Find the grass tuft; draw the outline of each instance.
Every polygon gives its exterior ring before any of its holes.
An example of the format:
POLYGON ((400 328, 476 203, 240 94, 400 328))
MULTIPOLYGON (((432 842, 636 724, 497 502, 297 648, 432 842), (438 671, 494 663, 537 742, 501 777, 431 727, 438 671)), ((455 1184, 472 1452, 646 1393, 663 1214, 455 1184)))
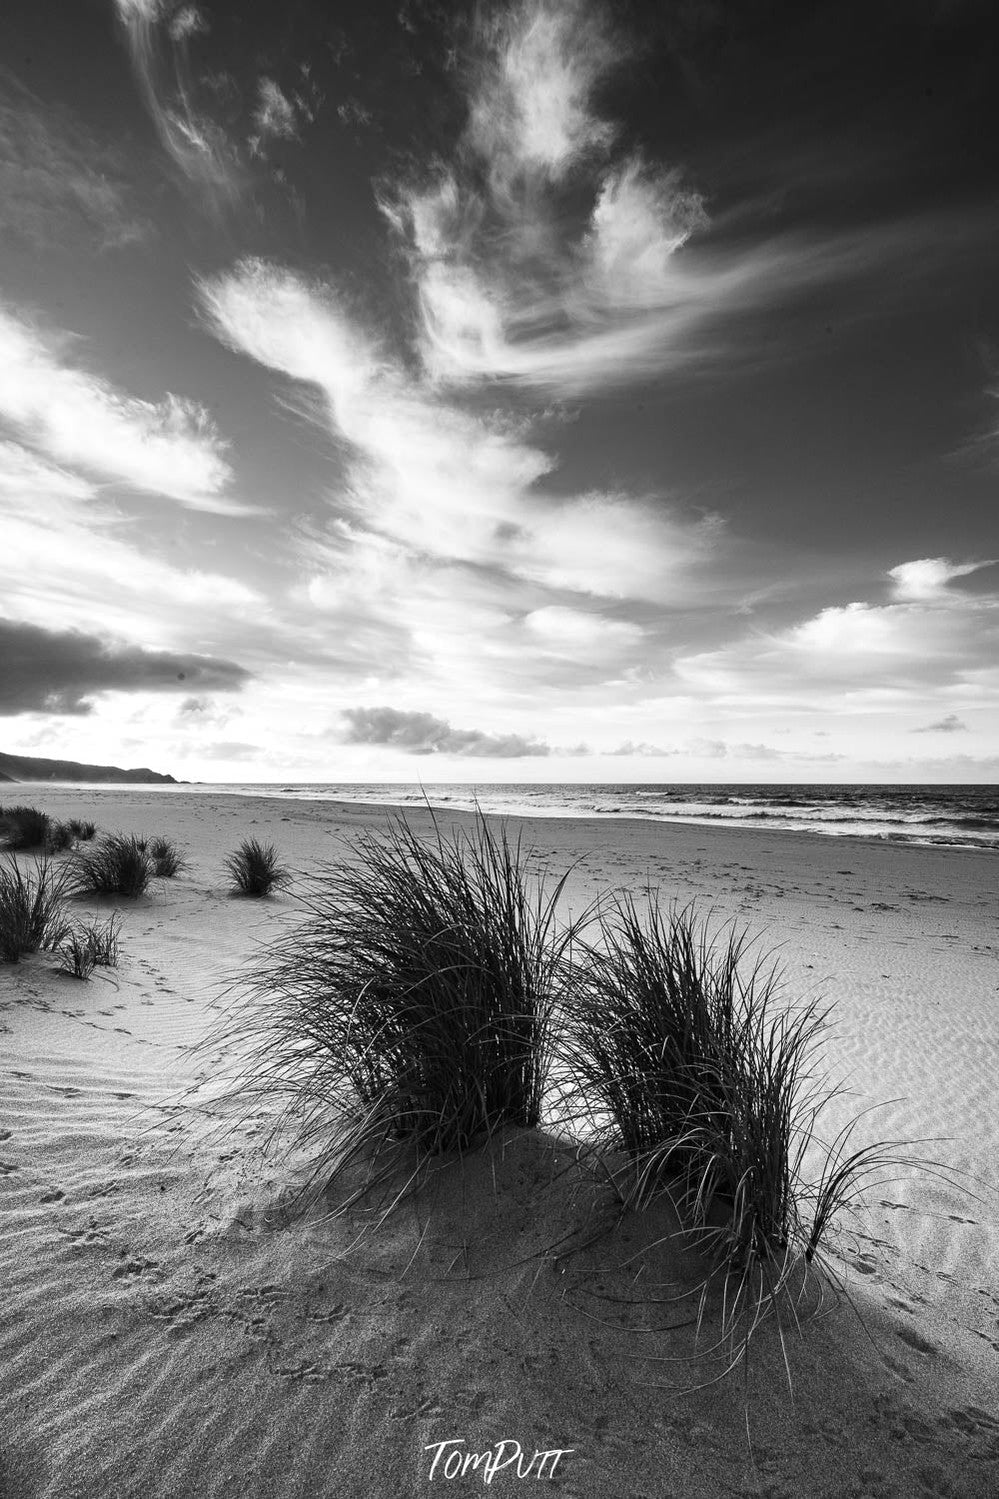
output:
POLYGON ((77 841, 89 841, 93 839, 96 831, 95 822, 76 819, 71 819, 67 825, 77 841))
POLYGON ((306 919, 263 953, 229 1018, 229 1041, 245 1059, 243 1090, 253 1100, 282 1101, 276 1130, 312 1156, 312 1183, 332 1181, 355 1158, 375 1159, 394 1142, 416 1147, 417 1158, 476 1147, 501 1127, 537 1125, 552 1052, 552 1013, 573 927, 557 930, 554 909, 564 881, 546 895, 544 876, 529 880, 522 850, 478 821, 473 832, 421 837, 401 818, 382 834, 362 833, 351 843, 350 861, 313 879, 301 896, 306 919))
POLYGON ((752 942, 732 925, 715 932, 692 908, 663 910, 654 894, 642 910, 630 895, 621 895, 603 915, 600 944, 587 946, 567 1006, 565 1056, 602 1141, 623 1152, 626 1166, 614 1178, 623 1206, 641 1208, 665 1193, 713 1267, 703 1288, 699 1327, 709 1283, 721 1283, 721 1333, 713 1349, 728 1370, 742 1359, 760 1322, 789 1304, 794 1318, 812 1265, 823 1263, 822 1250, 833 1221, 875 1181, 906 1167, 945 1175, 937 1163, 914 1159, 905 1142, 886 1141, 855 1148, 856 1118, 827 1146, 819 1135, 819 1116, 841 1089, 827 1084, 817 1062, 829 1014, 815 1003, 789 1004, 781 975, 771 958, 751 957, 752 942))
POLYGON ((156 836, 149 840, 148 853, 153 865, 153 872, 157 877, 170 878, 185 871, 189 866, 187 861, 180 853, 173 841, 163 836, 156 836))
POLYGON ((102 837, 94 847, 78 854, 75 864, 75 888, 77 894, 111 895, 134 899, 143 895, 154 872, 154 866, 144 840, 121 834, 109 834, 102 837))
POLYGON ((54 820, 50 820, 44 844, 44 849, 47 854, 55 854, 72 849, 75 842, 75 837, 69 823, 54 820))
POLYGON ((34 871, 26 874, 11 853, 0 856, 0 961, 17 962, 21 956, 42 950, 56 948, 65 936, 69 926, 65 905, 71 872, 66 865, 56 871, 45 858, 35 860, 34 871))
POLYGON ((257 839, 251 838, 244 841, 237 850, 226 858, 225 867, 230 877, 230 888, 234 894, 256 897, 266 897, 274 889, 286 883, 289 877, 288 871, 280 865, 278 853, 273 845, 262 845, 257 839))
POLYGON ((62 969, 80 980, 87 980, 96 966, 117 967, 119 956, 120 916, 115 912, 106 922, 79 923, 70 928, 59 948, 62 969))
POLYGON ((47 814, 32 806, 19 805, 3 809, 0 815, 0 833, 8 850, 21 851, 45 847, 49 833, 51 821, 47 814))

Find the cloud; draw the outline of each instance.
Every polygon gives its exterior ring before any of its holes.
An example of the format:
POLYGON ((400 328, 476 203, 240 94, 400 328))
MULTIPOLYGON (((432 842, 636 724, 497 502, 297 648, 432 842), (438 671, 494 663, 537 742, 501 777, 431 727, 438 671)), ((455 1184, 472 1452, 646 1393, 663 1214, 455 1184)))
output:
POLYGON ((519 178, 539 176, 551 182, 562 181, 583 157, 603 154, 614 138, 614 126, 594 116, 591 101, 595 85, 623 55, 607 24, 606 13, 580 0, 521 0, 501 16, 484 19, 479 40, 484 52, 471 93, 468 133, 469 146, 489 164, 496 192, 509 194, 519 178))
POLYGON ((956 578, 969 575, 994 563, 987 561, 957 564, 943 558, 925 558, 896 566, 888 571, 894 585, 893 591, 895 598, 905 601, 927 601, 942 598, 949 583, 956 578))
POLYGON ((424 712, 398 710, 390 707, 359 707, 342 711, 348 727, 343 742, 391 747, 412 755, 447 754, 479 758, 517 758, 547 756, 552 752, 548 744, 517 734, 491 734, 476 730, 453 729, 447 721, 424 712))
POLYGON ((96 485, 68 470, 50 465, 19 445, 0 441, 0 531, 2 538, 4 604, 9 613, 46 627, 89 629, 94 616, 94 600, 99 598, 102 626, 127 638, 139 633, 161 645, 173 646, 182 632, 192 629, 215 636, 227 627, 232 638, 245 642, 248 618, 273 628, 267 603, 257 591, 233 577, 159 560, 146 545, 137 545, 133 527, 105 502, 96 485))
POLYGON ((253 118, 258 131, 256 145, 270 137, 282 139, 294 139, 297 134, 296 111, 275 81, 263 75, 258 82, 258 104, 253 118))
POLYGON ((629 740, 624 742, 616 748, 605 753, 613 757, 665 758, 677 756, 682 752, 675 748, 669 748, 642 741, 638 742, 629 740))
POLYGON ((967 732, 967 726, 955 713, 950 713, 939 721, 923 726, 915 728, 910 732, 919 733, 937 732, 942 733, 967 732))
POLYGON ((379 188, 379 206, 399 238, 417 300, 419 353, 429 375, 442 383, 473 386, 499 380, 570 398, 634 383, 697 365, 731 370, 740 352, 758 360, 762 340, 777 341, 773 329, 761 331, 760 314, 833 283, 879 275, 894 263, 939 264, 943 253, 952 254, 958 215, 939 213, 871 224, 854 231, 758 232, 754 243, 738 217, 772 223, 772 201, 731 209, 716 223, 710 219, 703 196, 677 161, 655 161, 631 145, 598 108, 598 89, 641 47, 614 24, 619 9, 595 0, 518 0, 497 19, 487 6, 479 9, 473 31, 478 64, 465 72, 467 124, 449 154, 428 169, 379 188))
POLYGON ((329 521, 303 550, 304 585, 296 596, 324 614, 344 642, 369 653, 374 671, 420 669, 429 691, 437 680, 574 681, 607 676, 609 666, 632 666, 647 646, 646 629, 631 614, 644 600, 684 607, 703 607, 705 565, 716 553, 722 532, 715 519, 682 517, 663 497, 596 493, 554 498, 541 487, 555 465, 552 456, 529 439, 523 423, 457 405, 407 372, 347 309, 334 290, 257 259, 199 284, 206 323, 224 343, 318 393, 290 392, 280 398, 306 411, 337 440, 342 472, 329 521))
POLYGON ((123 27, 142 94, 162 143, 187 182, 198 190, 207 206, 217 214, 234 205, 243 193, 246 177, 235 148, 223 130, 207 114, 198 113, 191 102, 196 88, 188 56, 190 38, 208 29, 208 22, 197 6, 170 0, 114 0, 119 22, 123 27), (161 39, 164 29, 171 61, 164 60, 161 39))
POLYGON ((80 120, 66 112, 45 106, 5 68, 0 67, 0 224, 8 233, 39 248, 118 250, 150 238, 153 226, 131 208, 118 153, 91 135, 80 120))
POLYGON ((194 401, 168 393, 158 404, 120 394, 106 379, 70 365, 61 354, 68 336, 46 338, 0 304, 0 414, 57 462, 71 463, 143 490, 168 496, 189 507, 224 514, 246 514, 248 509, 223 494, 233 474, 224 456, 225 446, 207 412, 194 401))
POLYGON ((0 657, 4 664, 0 684, 0 715, 9 716, 30 713, 84 715, 92 712, 92 696, 109 692, 166 692, 189 691, 192 686, 219 691, 238 691, 249 679, 250 673, 234 662, 201 655, 147 650, 78 631, 56 631, 0 617, 0 657))
POLYGON ((749 694, 763 695, 773 702, 806 701, 809 691, 818 694, 833 688, 860 694, 893 690, 909 694, 962 687, 989 694, 999 690, 999 594, 961 591, 947 586, 954 579, 991 564, 980 562, 956 565, 941 558, 902 563, 889 571, 894 599, 885 605, 858 601, 827 607, 812 617, 777 633, 753 635, 720 649, 678 658, 674 669, 685 686, 729 700, 749 694))

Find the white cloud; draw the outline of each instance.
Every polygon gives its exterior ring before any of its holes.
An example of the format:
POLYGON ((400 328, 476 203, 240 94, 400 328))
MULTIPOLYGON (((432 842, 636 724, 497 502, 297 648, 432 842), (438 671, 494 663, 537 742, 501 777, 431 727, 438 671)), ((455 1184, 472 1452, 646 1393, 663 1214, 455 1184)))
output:
POLYGON ((632 158, 608 173, 601 184, 583 248, 586 266, 586 281, 591 298, 607 309, 653 309, 683 303, 689 293, 683 274, 678 273, 674 257, 695 231, 708 223, 701 196, 683 187, 679 172, 651 172, 639 158, 632 158))
POLYGON ((133 529, 102 505, 96 486, 64 469, 49 466, 17 444, 0 442, 0 522, 3 536, 4 610, 12 617, 53 629, 93 628, 95 599, 100 601, 101 627, 127 638, 140 636, 147 645, 159 647, 191 646, 209 623, 213 632, 228 629, 231 650, 236 644, 248 611, 256 619, 267 612, 265 602, 256 591, 235 578, 196 569, 186 570, 159 560, 135 544, 133 529))
POLYGON ((509 190, 514 178, 537 174, 557 183, 583 156, 604 151, 614 136, 613 126, 593 115, 591 97, 595 84, 622 55, 604 20, 604 12, 578 0, 521 0, 498 21, 487 22, 489 51, 472 94, 468 134, 471 147, 487 160, 499 191, 509 190))
POLYGON ((430 376, 445 383, 476 384, 498 379, 569 397, 646 380, 697 362, 730 363, 741 342, 737 318, 832 281, 866 275, 901 257, 911 265, 915 244, 935 251, 954 226, 935 216, 825 237, 788 236, 725 249, 712 235, 703 200, 676 163, 652 162, 636 151, 615 150, 616 128, 595 109, 596 87, 629 56, 622 35, 612 28, 614 9, 595 0, 520 0, 495 21, 483 7, 477 24, 481 63, 467 75, 468 124, 449 157, 430 176, 382 188, 380 206, 404 244, 420 312, 419 351, 430 376))
POLYGON ((246 513, 246 508, 223 495, 232 473, 224 457, 225 447, 206 411, 192 401, 169 394, 156 404, 120 394, 105 379, 69 365, 59 354, 55 340, 48 340, 0 305, 0 414, 50 457, 154 493, 165 495, 193 508, 228 514, 246 513))
POLYGON ((596 494, 585 495, 556 507, 540 507, 525 520, 523 534, 516 540, 517 564, 523 575, 552 587, 618 599, 641 599, 681 606, 691 598, 698 565, 707 562, 719 541, 720 523, 712 517, 692 522, 681 520, 668 506, 649 501, 643 504, 624 496, 596 494))
POLYGON ((896 566, 888 572, 894 583, 894 596, 901 600, 930 600, 942 597, 949 582, 958 577, 966 576, 992 564, 983 560, 959 565, 943 558, 925 558, 896 566))
POLYGON ((274 80, 263 75, 258 82, 258 102, 254 120, 261 137, 273 136, 282 139, 294 139, 297 133, 295 109, 274 80))
POLYGON ((948 588, 949 581, 990 564, 982 563, 955 565, 943 559, 922 559, 890 569, 896 599, 888 604, 852 603, 828 607, 801 623, 771 635, 758 633, 720 649, 686 656, 676 662, 677 676, 690 688, 733 702, 763 695, 771 702, 796 701, 804 706, 810 693, 817 700, 832 688, 880 702, 886 693, 897 693, 899 703, 926 702, 928 694, 960 689, 999 696, 999 593, 966 593, 948 588))
POLYGON ((120 22, 124 29, 143 96, 164 147, 187 181, 200 190, 208 206, 218 212, 236 202, 244 189, 244 174, 236 151, 222 128, 193 107, 194 84, 187 56, 189 38, 207 29, 207 22, 195 5, 179 5, 176 0, 113 0, 120 22), (173 68, 166 66, 160 54, 159 28, 165 23, 173 68))
POLYGON ((252 260, 200 287, 204 311, 217 337, 271 368, 318 388, 325 401, 318 413, 345 450, 345 473, 335 501, 340 514, 308 548, 305 583, 297 596, 334 621, 345 643, 384 661, 391 640, 395 664, 418 668, 428 686, 473 679, 503 684, 605 677, 612 663, 629 668, 649 645, 644 631, 626 609, 647 599, 683 607, 704 597, 693 581, 717 544, 717 522, 682 519, 661 501, 592 494, 555 501, 538 490, 554 461, 506 420, 461 409, 407 376, 357 323, 328 289, 308 285, 289 272, 252 260))

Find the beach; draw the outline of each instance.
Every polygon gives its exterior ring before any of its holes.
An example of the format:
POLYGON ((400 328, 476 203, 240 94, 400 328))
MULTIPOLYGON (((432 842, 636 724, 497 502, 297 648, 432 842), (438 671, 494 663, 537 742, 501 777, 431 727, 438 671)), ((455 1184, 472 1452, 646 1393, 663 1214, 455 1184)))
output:
MULTIPOLYGON (((203 1043, 244 963, 298 916, 294 885, 262 902, 230 896, 222 861, 247 836, 272 844, 299 875, 338 867, 355 832, 381 827, 392 813, 376 806, 187 790, 5 784, 3 803, 28 802, 58 818, 92 818, 100 830, 172 837, 189 867, 122 910, 121 964, 82 983, 57 971, 50 953, 1 966, 0 1272, 6 1295, 0 1327, 0 1496, 4 1499, 123 1496, 383 1496, 517 1490, 541 1481, 573 1499, 712 1499, 719 1495, 983 1498, 999 1489, 999 964, 994 854, 979 848, 925 847, 761 829, 586 818, 510 819, 508 827, 565 886, 563 908, 576 916, 612 889, 660 895, 747 925, 781 960, 788 993, 834 1007, 823 1065, 852 1092, 832 1105, 827 1133, 870 1104, 858 1137, 914 1141, 942 1170, 879 1184, 830 1242, 842 1289, 823 1316, 785 1327, 786 1359, 772 1321, 753 1340, 750 1363, 720 1382, 692 1350, 689 1318, 675 1298, 681 1262, 634 1216, 590 1244, 587 1227, 609 1211, 600 1178, 573 1170, 573 1144, 554 1135, 510 1140, 486 1161, 440 1172, 425 1194, 386 1216, 371 1207, 335 1216, 326 1202, 289 1212, 293 1167, 262 1150, 267 1117, 235 1118, 221 1130, 190 1089, 214 1065, 203 1043), (495 1455, 452 1478, 447 1459, 456 1452, 495 1455), (551 1249, 570 1234, 572 1253, 551 1249)), ((80 901, 81 914, 109 914, 109 902, 80 901)), ((470 813, 439 813, 442 825, 470 821, 470 813)), ((414 808, 410 823, 429 829, 430 812, 414 808)))

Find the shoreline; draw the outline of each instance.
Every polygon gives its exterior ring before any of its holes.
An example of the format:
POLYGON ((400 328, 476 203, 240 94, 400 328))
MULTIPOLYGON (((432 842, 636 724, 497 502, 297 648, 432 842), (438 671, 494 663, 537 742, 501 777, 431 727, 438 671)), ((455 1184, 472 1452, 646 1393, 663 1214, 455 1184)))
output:
MULTIPOLYGON (((838 1011, 827 1060, 867 1098, 897 1100, 871 1122, 880 1137, 952 1136, 947 1167, 983 1177, 978 1203, 936 1178, 885 1184, 855 1226, 836 1235, 834 1264, 875 1336, 875 1353, 848 1306, 788 1337, 796 1400, 788 1396, 779 1341, 766 1330, 755 1355, 751 1420, 757 1451, 747 1454, 741 1373, 708 1392, 663 1393, 678 1334, 636 1332, 655 1321, 656 1296, 639 1297, 625 1262, 651 1224, 637 1219, 630 1244, 611 1239, 563 1272, 530 1255, 564 1231, 580 1199, 550 1195, 540 1165, 514 1151, 498 1172, 499 1198, 474 1169, 444 1181, 428 1217, 418 1205, 356 1246, 349 1223, 320 1212, 286 1222, 273 1215, 289 1184, 287 1168, 257 1152, 264 1121, 251 1119, 212 1144, 184 1103, 195 1044, 217 1017, 219 984, 298 913, 294 891, 261 903, 228 896, 221 861, 245 835, 271 842, 296 870, 335 869, 346 837, 389 822, 395 809, 369 804, 218 794, 181 787, 20 785, 16 795, 59 817, 91 816, 101 829, 174 837, 191 868, 123 909, 121 968, 83 984, 56 974, 46 954, 0 968, 4 1036, 0 1260, 10 1311, 0 1335, 0 1491, 29 1498, 143 1496, 431 1493, 423 1445, 461 1436, 477 1452, 517 1438, 526 1450, 574 1448, 559 1468, 560 1488, 585 1499, 673 1490, 696 1499, 725 1493, 811 1496, 941 1494, 978 1499, 987 1463, 999 1457, 999 1424, 988 1413, 999 1369, 999 1122, 994 1118, 999 952, 979 851, 613 817, 517 818, 526 845, 569 879, 564 900, 578 912, 598 893, 657 884, 683 904, 691 898, 780 946, 791 997, 822 991, 838 1011), (499 1268, 492 1243, 526 1269, 499 1268)), ((474 813, 440 808, 438 822, 468 827, 474 813)), ((659 1256, 648 1272, 667 1280, 677 1267, 659 1256)), ((431 825, 426 809, 406 808, 412 823, 431 825)))
MULTIPOLYGON (((511 789, 507 783, 487 783, 482 814, 503 819, 636 822, 714 830, 819 838, 836 843, 858 841, 889 846, 963 850, 999 855, 999 839, 927 833, 923 836, 899 831, 868 832, 855 824, 849 831, 831 831, 837 824, 813 817, 811 826, 795 826, 785 817, 770 813, 686 815, 663 810, 642 812, 641 806, 607 809, 587 805, 579 807, 514 802, 510 807, 494 803, 511 789)), ((38 781, 4 783, 24 788, 24 795, 77 791, 104 792, 113 795, 138 793, 230 797, 339 807, 384 808, 399 814, 430 809, 442 815, 476 814, 477 797, 462 798, 453 783, 436 783, 450 788, 447 795, 425 800, 419 795, 367 797, 359 793, 368 784, 387 791, 389 783, 357 783, 357 796, 343 795, 340 783, 283 783, 279 792, 266 783, 131 783, 38 781), (336 787, 336 794, 309 795, 320 784, 336 787)), ((840 790, 853 789, 853 784, 809 783, 816 789, 840 790)), ((763 783, 716 783, 728 789, 757 788, 763 783)), ((999 791, 989 783, 974 783, 968 791, 999 791)), ((578 783, 579 788, 595 793, 601 789, 598 784, 578 783)), ((607 792, 635 789, 609 784, 607 792)), ((687 789, 664 782, 662 790, 687 789)), ((913 788, 926 792, 933 789, 913 782, 913 788)), ((531 789, 538 789, 546 783, 531 783, 531 789)), ((889 789, 903 791, 910 788, 900 785, 889 789)), ((780 790, 780 783, 767 789, 780 790)), ((398 783, 406 788, 416 783, 398 783)))

